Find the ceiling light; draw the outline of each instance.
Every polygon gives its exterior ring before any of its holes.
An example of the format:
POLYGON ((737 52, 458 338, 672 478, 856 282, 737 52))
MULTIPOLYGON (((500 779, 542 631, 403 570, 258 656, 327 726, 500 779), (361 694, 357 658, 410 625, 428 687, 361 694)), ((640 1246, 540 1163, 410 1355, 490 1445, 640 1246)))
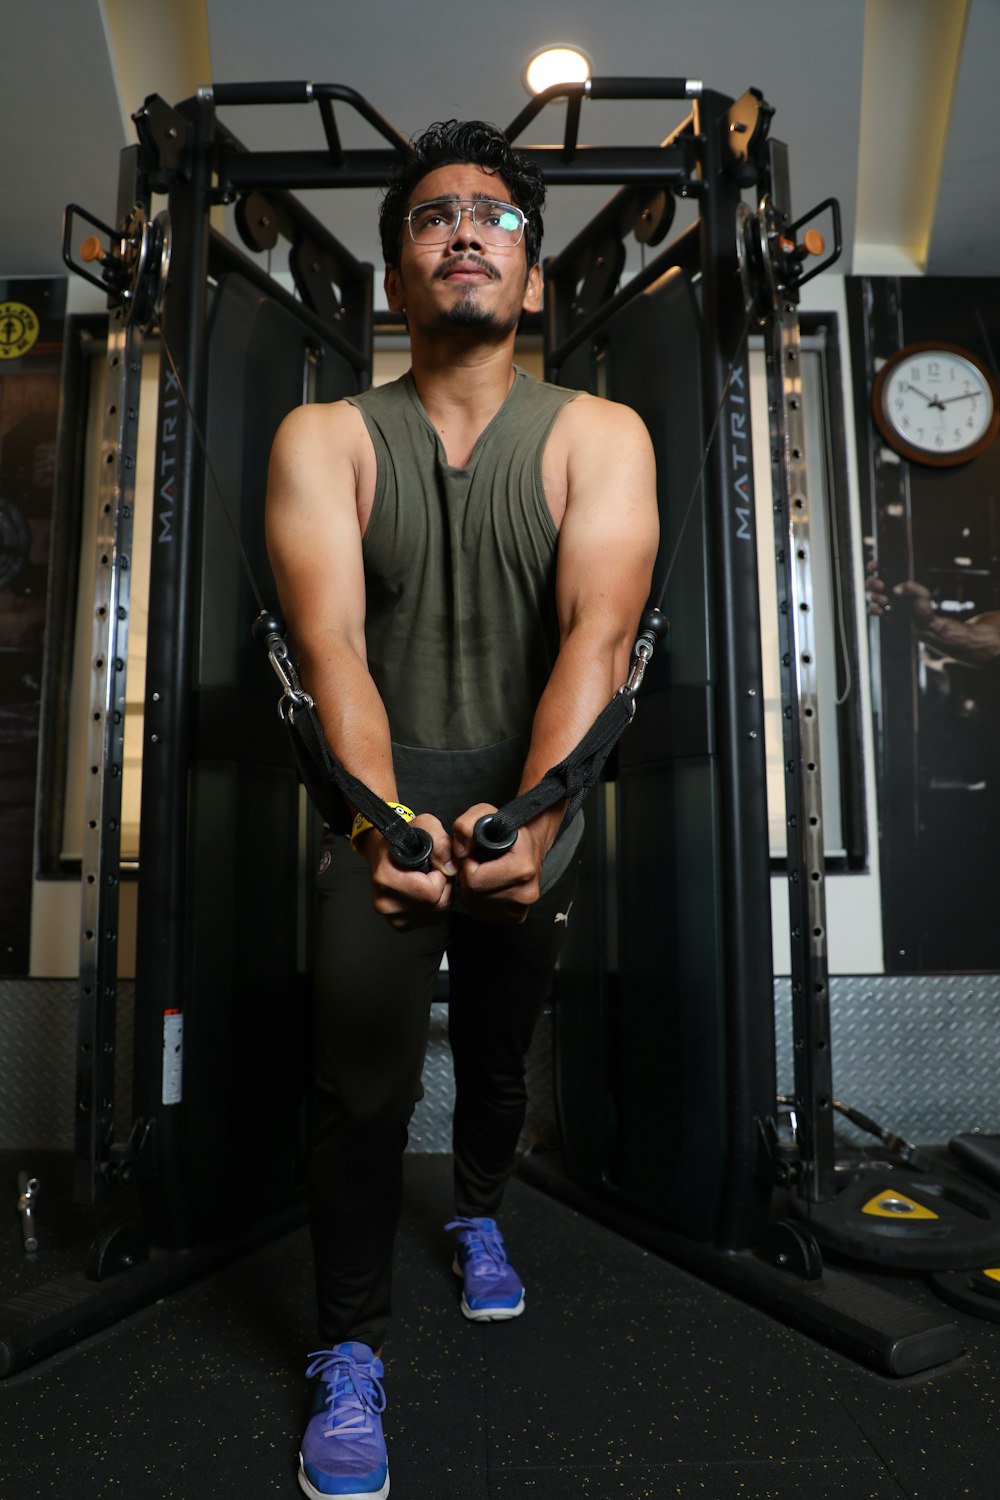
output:
POLYGON ((554 85, 575 82, 582 82, 589 78, 591 71, 590 59, 578 48, 560 45, 545 48, 532 56, 524 71, 524 81, 529 92, 537 94, 554 85))

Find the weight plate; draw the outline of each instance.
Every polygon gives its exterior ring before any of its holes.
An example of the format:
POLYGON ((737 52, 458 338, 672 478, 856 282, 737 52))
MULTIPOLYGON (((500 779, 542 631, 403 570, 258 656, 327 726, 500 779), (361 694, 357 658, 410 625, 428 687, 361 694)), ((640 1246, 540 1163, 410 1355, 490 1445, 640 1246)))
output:
POLYGON ((965 1271, 1000 1263, 1000 1199, 977 1186, 945 1173, 926 1175, 887 1166, 849 1181, 831 1201, 820 1203, 795 1202, 796 1213, 806 1218, 820 1245, 853 1259, 901 1269, 924 1271, 965 1271))
POLYGON ((930 1286, 950 1305, 981 1319, 1000 1323, 1000 1269, 988 1268, 981 1270, 969 1270, 934 1273, 928 1279, 930 1286))

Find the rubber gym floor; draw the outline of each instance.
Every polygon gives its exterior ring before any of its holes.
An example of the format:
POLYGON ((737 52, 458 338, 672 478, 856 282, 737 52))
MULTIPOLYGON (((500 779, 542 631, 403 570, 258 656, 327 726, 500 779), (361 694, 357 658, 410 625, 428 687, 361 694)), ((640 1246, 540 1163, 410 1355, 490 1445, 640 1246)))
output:
MULTIPOLYGON (((961 1500, 994 1500, 1000 1488, 997 1439, 1000 1326, 948 1312, 965 1332, 967 1354, 933 1376, 900 1381, 879 1377, 651 1254, 516 1179, 510 1187, 502 1225, 527 1289, 526 1315, 509 1323, 474 1325, 461 1318, 444 1223, 449 1215, 450 1158, 418 1155, 407 1157, 407 1198, 398 1259, 396 1324, 386 1348, 387 1433, 393 1500, 644 1500, 961 1500)), ((0 1385, 0 1494, 7 1500, 254 1500, 298 1494, 296 1446, 306 1406, 305 1355, 314 1347, 310 1249, 302 1228, 0 1385)), ((919 1280, 894 1288, 942 1308, 919 1280)))

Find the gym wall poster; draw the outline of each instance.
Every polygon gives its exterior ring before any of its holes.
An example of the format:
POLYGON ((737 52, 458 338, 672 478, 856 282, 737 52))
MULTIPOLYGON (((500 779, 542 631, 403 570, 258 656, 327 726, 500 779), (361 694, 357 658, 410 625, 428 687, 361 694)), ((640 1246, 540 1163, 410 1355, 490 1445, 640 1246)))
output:
POLYGON ((863 510, 867 506, 866 561, 880 598, 869 594, 874 719, 878 774, 885 965, 888 974, 1000 970, 1000 924, 996 923, 997 830, 1000 825, 1000 779, 996 775, 1000 717, 1000 405, 1000 282, 993 278, 853 278, 849 284, 863 510))
POLYGON ((0 280, 0 975, 16 976, 28 973, 38 735, 48 580, 66 284, 64 278, 0 280))

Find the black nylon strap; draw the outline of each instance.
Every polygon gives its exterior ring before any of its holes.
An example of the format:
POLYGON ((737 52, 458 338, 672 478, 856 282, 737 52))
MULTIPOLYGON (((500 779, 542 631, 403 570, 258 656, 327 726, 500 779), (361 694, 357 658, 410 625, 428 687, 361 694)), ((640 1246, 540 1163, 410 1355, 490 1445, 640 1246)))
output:
POLYGON ((579 809, 588 791, 597 781, 609 754, 631 720, 635 710, 635 700, 631 692, 621 691, 612 699, 577 745, 561 762, 549 769, 538 784, 513 799, 477 824, 477 842, 486 852, 500 854, 511 845, 518 829, 560 800, 569 800, 557 837, 561 837, 579 809))
POLYGON ((412 827, 364 784, 343 767, 329 748, 315 709, 310 701, 290 706, 283 715, 291 740, 296 765, 310 798, 334 832, 349 833, 352 821, 350 807, 361 813, 389 843, 393 862, 403 868, 428 870, 431 841, 425 830, 412 827))
MULTIPOLYGON (((392 861, 403 869, 429 871, 432 840, 425 830, 412 827, 339 762, 328 745, 313 700, 304 692, 277 618, 264 611, 255 624, 253 635, 263 644, 286 690, 278 708, 290 737, 296 768, 311 800, 335 833, 350 832, 353 807, 389 842, 392 861)), ((581 806, 587 792, 598 781, 609 754, 635 713, 635 695, 656 639, 666 627, 662 615, 656 610, 645 613, 633 655, 633 673, 570 753, 547 771, 539 783, 477 821, 474 832, 475 852, 479 859, 499 858, 513 846, 522 825, 563 799, 568 804, 556 838, 561 837, 581 806)))
MULTIPOLYGON (((314 707, 309 701, 293 705, 283 713, 298 771, 309 796, 334 833, 350 832, 352 806, 366 818, 389 843, 393 861, 405 868, 429 868, 430 839, 424 830, 412 828, 362 782, 343 767, 330 750, 314 707)), ((540 782, 476 824, 477 855, 481 858, 497 857, 511 847, 521 826, 559 801, 567 799, 567 808, 557 836, 561 837, 578 811, 589 789, 596 783, 611 751, 633 716, 636 702, 630 692, 618 692, 571 753, 547 772, 540 782)))

